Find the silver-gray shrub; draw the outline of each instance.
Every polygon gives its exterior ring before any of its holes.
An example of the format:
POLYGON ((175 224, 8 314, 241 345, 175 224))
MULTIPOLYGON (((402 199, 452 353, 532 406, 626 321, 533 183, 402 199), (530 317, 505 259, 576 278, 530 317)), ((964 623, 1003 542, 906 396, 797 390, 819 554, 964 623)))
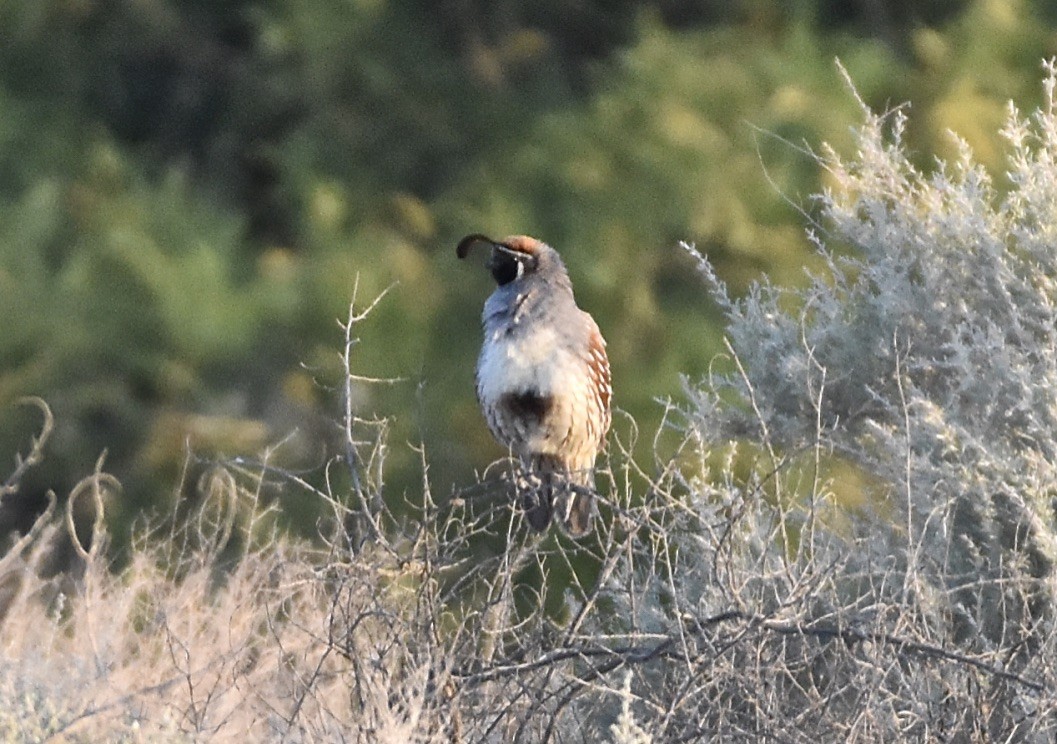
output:
MULTIPOLYGON (((764 282, 742 299, 732 298, 705 258, 693 252, 715 299, 727 314, 731 372, 715 373, 704 383, 689 381, 687 428, 709 448, 734 439, 757 444, 761 458, 753 498, 776 498, 784 472, 800 473, 802 506, 775 510, 800 521, 776 562, 792 565, 791 573, 816 583, 809 596, 798 598, 778 588, 773 595, 785 609, 756 609, 764 616, 792 612, 803 629, 827 615, 832 628, 851 628, 844 641, 873 634, 892 656, 923 657, 940 648, 988 664, 956 682, 907 666, 855 700, 857 712, 883 701, 893 718, 875 729, 886 740, 898 735, 1038 739, 1053 736, 1054 623, 1057 483, 1057 112, 1054 63, 1046 64, 1043 105, 1026 118, 1011 105, 1002 135, 1008 146, 1008 171, 996 179, 987 173, 960 139, 957 160, 916 166, 904 142, 907 118, 902 109, 878 115, 863 105, 864 122, 855 132, 856 153, 847 159, 826 148, 819 157, 831 184, 818 198, 818 218, 811 235, 829 268, 801 291, 783 291, 764 282), (820 514, 832 499, 818 476, 820 463, 833 457, 852 463, 867 475, 873 506, 848 523, 820 514), (956 691, 961 683, 988 691, 979 700, 956 691), (996 670, 1034 680, 1035 688, 992 673, 996 670), (927 645, 931 651, 898 645, 900 638, 927 645), (977 705, 976 718, 956 708, 977 705)), ((714 510, 715 497, 696 489, 704 510, 714 510)), ((771 587, 797 585, 778 576, 771 587)))

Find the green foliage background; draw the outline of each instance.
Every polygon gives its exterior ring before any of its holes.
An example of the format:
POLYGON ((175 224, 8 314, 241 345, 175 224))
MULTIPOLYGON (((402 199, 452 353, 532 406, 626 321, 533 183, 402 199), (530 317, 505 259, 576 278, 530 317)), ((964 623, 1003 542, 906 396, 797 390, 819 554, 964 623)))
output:
MULTIPOLYGON (((721 350, 722 328, 677 240, 693 241, 714 260, 727 283, 743 290, 764 271, 780 282, 799 282, 814 262, 803 232, 826 177, 802 150, 823 141, 844 145, 858 111, 833 62, 839 57, 868 104, 877 109, 913 101, 911 142, 922 152, 950 152, 949 128, 966 138, 983 162, 998 166, 993 139, 1010 96, 1026 109, 1038 99, 1039 60, 1057 54, 1057 14, 1047 0, 798 0, 589 0, 573 3, 455 0, 7 0, 0 9, 0 452, 12 453, 31 428, 14 401, 29 393, 49 400, 59 425, 43 470, 24 483, 24 507, 50 487, 62 493, 92 467, 102 449, 126 490, 111 514, 119 525, 144 510, 172 504, 188 450, 199 456, 253 456, 277 442, 276 463, 309 470, 325 461, 335 444, 341 319, 355 290, 361 304, 396 283, 363 330, 354 366, 367 376, 402 378, 395 385, 358 385, 356 404, 365 415, 397 416, 389 460, 393 501, 421 481, 420 457, 409 445, 425 444, 436 493, 467 485, 499 453, 479 416, 471 387, 480 307, 490 288, 487 272, 454 259, 456 239, 469 232, 534 234, 564 252, 582 305, 594 312, 609 342, 618 404, 651 433, 683 374, 699 378, 721 350)), ((295 527, 312 529, 312 506, 289 503, 295 527)), ((0 508, 0 528, 25 525, 28 513, 0 508)))

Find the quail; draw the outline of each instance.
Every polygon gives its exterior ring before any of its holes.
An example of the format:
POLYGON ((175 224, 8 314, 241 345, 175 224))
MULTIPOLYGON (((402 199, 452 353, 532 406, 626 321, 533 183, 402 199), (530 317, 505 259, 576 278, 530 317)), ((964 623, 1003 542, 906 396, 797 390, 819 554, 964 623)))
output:
POLYGON ((611 375, 603 338, 592 316, 577 306, 568 273, 558 252, 547 244, 525 235, 496 240, 475 233, 459 241, 456 255, 463 259, 476 244, 491 249, 487 265, 498 287, 485 302, 482 318, 484 338, 476 369, 476 394, 488 425, 496 440, 518 458, 530 485, 522 499, 528 523, 537 530, 546 530, 554 514, 571 537, 581 537, 590 531, 594 489, 594 464, 610 424, 611 375))

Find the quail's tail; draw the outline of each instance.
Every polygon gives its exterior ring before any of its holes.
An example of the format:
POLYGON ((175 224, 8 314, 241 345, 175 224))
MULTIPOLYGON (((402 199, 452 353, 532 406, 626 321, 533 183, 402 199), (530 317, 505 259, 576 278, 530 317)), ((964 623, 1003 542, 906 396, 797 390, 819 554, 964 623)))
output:
POLYGON ((590 532, 593 507, 593 474, 589 471, 581 473, 569 473, 562 462, 550 455, 536 455, 531 459, 530 466, 534 487, 529 489, 522 501, 529 524, 538 531, 543 531, 550 525, 552 515, 556 512, 564 529, 570 537, 579 538, 590 532))

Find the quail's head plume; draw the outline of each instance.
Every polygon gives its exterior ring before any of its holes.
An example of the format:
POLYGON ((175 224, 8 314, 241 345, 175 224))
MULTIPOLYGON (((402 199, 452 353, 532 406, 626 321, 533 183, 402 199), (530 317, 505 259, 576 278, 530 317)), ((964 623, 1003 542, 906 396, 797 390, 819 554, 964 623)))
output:
POLYGON ((529 523, 539 531, 546 528, 555 512, 570 535, 578 538, 590 530, 594 482, 594 463, 610 424, 610 372, 604 341, 593 318, 577 306, 569 276, 559 254, 547 244, 525 235, 496 240, 474 233, 458 243, 457 254, 462 259, 478 244, 491 250, 487 265, 498 286, 483 306, 484 339, 476 370, 476 393, 487 423, 497 441, 519 458, 530 483, 523 503, 529 523))

